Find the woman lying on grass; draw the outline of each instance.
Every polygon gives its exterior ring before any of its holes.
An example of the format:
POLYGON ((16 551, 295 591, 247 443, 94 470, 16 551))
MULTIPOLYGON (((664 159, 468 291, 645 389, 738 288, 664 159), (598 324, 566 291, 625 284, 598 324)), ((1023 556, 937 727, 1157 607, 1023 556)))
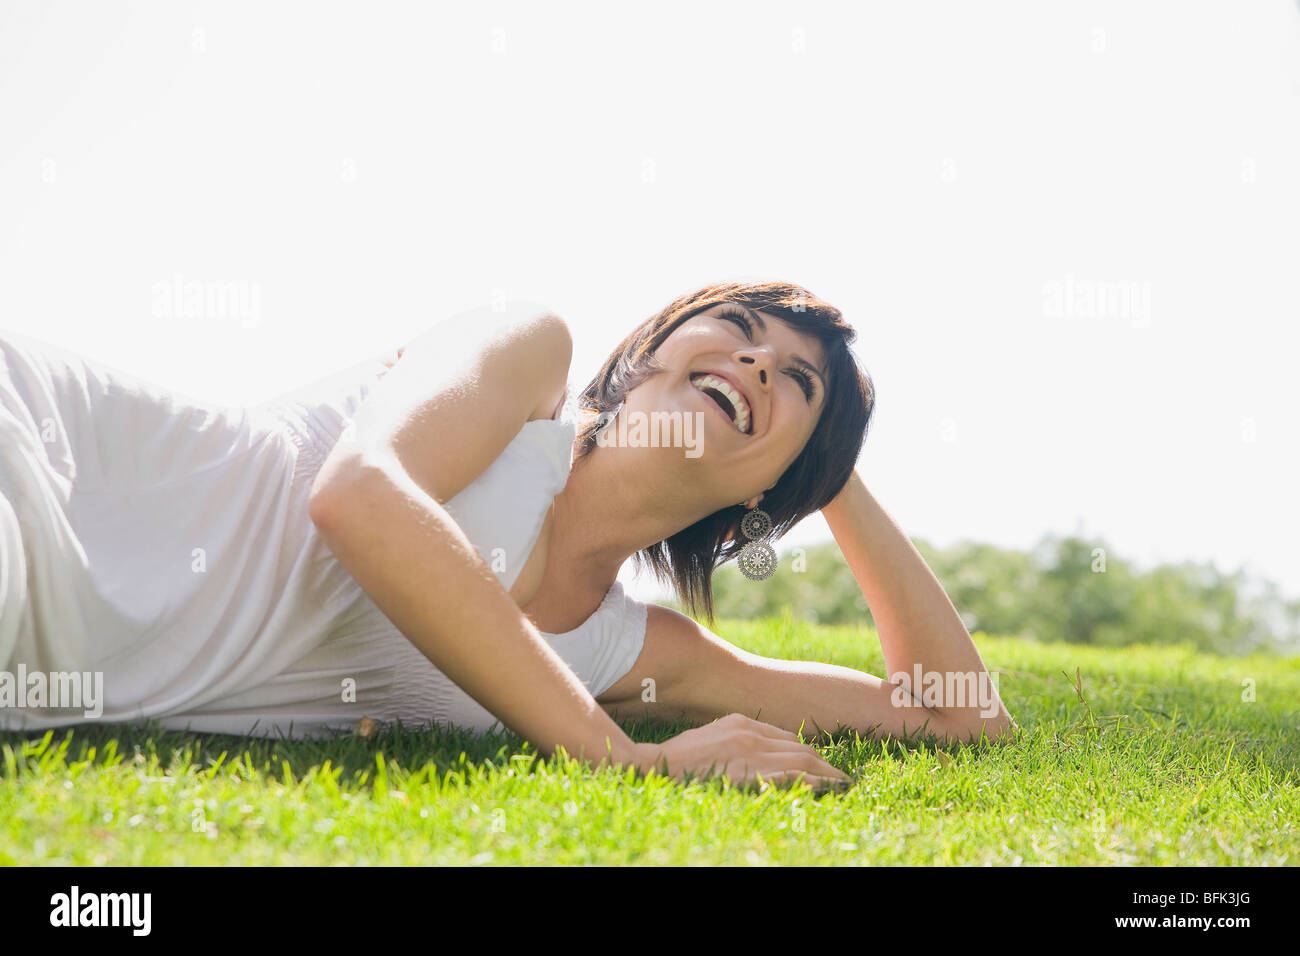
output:
MULTIPOLYGON (((0 661, 104 672, 105 720, 160 719, 165 726, 244 732, 310 732, 367 716, 483 727, 499 720, 543 751, 685 777, 718 772, 739 783, 804 779, 817 788, 848 779, 802 740, 848 727, 864 735, 932 734, 940 740, 1003 739, 1015 728, 961 619, 921 557, 868 491, 855 468, 874 406, 873 386, 848 349, 855 335, 836 310, 796 285, 718 284, 681 297, 627 336, 574 403, 567 385, 573 343, 563 320, 542 308, 479 309, 439 324, 388 359, 240 414, 170 395, 93 363, 3 339, 10 432, 25 440, 26 457, 0 459, 0 506, 44 494, 67 515, 66 526, 46 527, 18 510, 0 552, 26 571, 26 608, 0 615, 0 661), (711 574, 735 556, 748 576, 762 579, 776 560, 768 542, 820 508, 874 615, 891 681, 838 665, 764 658, 735 647, 681 612, 630 600, 615 579, 630 556, 672 582, 688 608, 712 620, 711 574), (706 723, 661 743, 634 743, 615 719, 650 716, 706 723), (106 428, 129 417, 169 455, 105 454, 106 428), (57 418, 61 440, 40 448, 13 421, 39 421, 57 418), (41 453, 69 482, 42 481, 32 459, 41 453), (62 599, 80 606, 81 616, 39 614, 62 599), (205 567, 174 568, 169 562, 200 552, 205 567), (60 583, 41 571, 56 560, 65 568, 60 583)), ((0 709, 7 726, 42 726, 42 721, 0 709)), ((44 725, 73 722, 66 708, 43 718, 44 725)))
POLYGON ((513 592, 506 594, 482 561, 475 561, 438 505, 478 476, 527 419, 551 417, 563 398, 572 344, 562 319, 525 313, 504 333, 486 334, 450 375, 441 354, 448 344, 443 332, 411 348, 357 417, 356 440, 336 446, 316 482, 311 513, 334 553, 394 622, 452 679, 514 730, 548 751, 561 743, 572 754, 646 766, 663 757, 672 773, 719 768, 735 778, 843 777, 795 736, 850 727, 862 733, 902 734, 927 728, 943 739, 1002 736, 1013 723, 994 690, 992 713, 971 696, 968 706, 901 706, 896 685, 846 667, 760 658, 734 647, 691 618, 662 606, 647 608, 642 649, 630 669, 595 699, 537 634, 575 628, 601 604, 626 559, 640 553, 694 609, 710 610, 710 575, 747 542, 739 522, 760 504, 778 535, 820 507, 877 621, 888 673, 968 673, 990 687, 982 660, 953 606, 906 537, 884 514, 854 470, 874 404, 873 388, 848 349, 853 333, 835 310, 796 286, 774 283, 709 287, 676 301, 627 337, 584 391, 575 462, 513 592), (648 711, 702 721, 732 715, 654 746, 632 744, 612 719, 648 711), (616 439, 658 414, 660 423, 701 413, 701 453, 616 439))

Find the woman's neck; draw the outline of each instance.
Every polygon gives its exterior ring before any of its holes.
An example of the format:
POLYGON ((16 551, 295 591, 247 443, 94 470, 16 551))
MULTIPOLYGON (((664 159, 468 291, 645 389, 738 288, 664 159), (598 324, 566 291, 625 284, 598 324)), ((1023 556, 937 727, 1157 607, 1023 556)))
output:
POLYGON ((567 580, 584 583, 589 589, 609 589, 625 561, 637 552, 658 543, 713 512, 701 500, 700 489, 693 487, 684 475, 663 470, 664 458, 655 448, 596 448, 584 457, 576 457, 565 487, 555 498, 555 511, 547 562, 567 580))

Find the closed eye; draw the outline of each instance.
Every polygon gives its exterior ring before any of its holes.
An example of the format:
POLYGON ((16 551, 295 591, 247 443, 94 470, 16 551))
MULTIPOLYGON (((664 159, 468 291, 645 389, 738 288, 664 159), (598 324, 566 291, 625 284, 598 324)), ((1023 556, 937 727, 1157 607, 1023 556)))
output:
POLYGON ((752 342, 753 340, 753 329, 751 320, 742 311, 731 309, 724 309, 717 312, 717 317, 721 319, 733 322, 741 327, 744 331, 747 338, 752 342))
POLYGON ((791 368, 786 370, 793 377, 799 381, 802 389, 807 399, 810 403, 815 392, 815 388, 812 378, 808 373, 796 368, 791 368))
MULTIPOLYGON (((743 329, 747 339, 753 341, 753 322, 744 311, 734 308, 722 308, 715 315, 720 319, 732 322, 738 325, 743 329)), ((790 367, 784 370, 799 383, 807 401, 811 403, 816 390, 813 378, 808 373, 797 367, 790 367)))

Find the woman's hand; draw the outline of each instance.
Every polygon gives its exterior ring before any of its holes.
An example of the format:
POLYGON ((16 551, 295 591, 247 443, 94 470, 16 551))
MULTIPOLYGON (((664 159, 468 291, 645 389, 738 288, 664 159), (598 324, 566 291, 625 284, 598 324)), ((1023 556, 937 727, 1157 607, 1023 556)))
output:
POLYGON ((733 784, 747 787, 758 783, 758 778, 776 784, 793 783, 801 778, 816 790, 852 783, 851 778, 820 757, 814 748, 801 742, 795 734, 737 713, 732 713, 710 724, 686 731, 662 743, 639 743, 635 745, 635 763, 643 772, 653 769, 684 782, 688 773, 698 778, 716 773, 730 778, 733 784))

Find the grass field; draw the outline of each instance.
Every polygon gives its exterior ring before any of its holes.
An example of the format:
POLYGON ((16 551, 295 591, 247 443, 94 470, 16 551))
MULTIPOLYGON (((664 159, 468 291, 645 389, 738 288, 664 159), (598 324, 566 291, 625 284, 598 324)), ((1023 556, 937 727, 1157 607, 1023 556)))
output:
MULTIPOLYGON (((822 751, 857 781, 846 793, 815 796, 805 787, 744 791, 715 780, 687 784, 615 771, 590 771, 563 756, 544 761, 520 738, 384 728, 367 739, 355 734, 328 741, 269 741, 94 725, 44 734, 0 733, 0 863, 101 865, 392 864, 703 864, 1294 865, 1300 858, 1300 658, 1216 658, 1181 648, 1139 646, 1116 650, 976 636, 977 644, 1024 733, 1014 743, 942 748, 842 735, 822 751)), ((878 642, 869 630, 770 622, 718 622, 717 632, 750 650, 776 657, 825 660, 884 674, 878 642)), ((637 739, 662 739, 683 727, 627 724, 637 739)))

